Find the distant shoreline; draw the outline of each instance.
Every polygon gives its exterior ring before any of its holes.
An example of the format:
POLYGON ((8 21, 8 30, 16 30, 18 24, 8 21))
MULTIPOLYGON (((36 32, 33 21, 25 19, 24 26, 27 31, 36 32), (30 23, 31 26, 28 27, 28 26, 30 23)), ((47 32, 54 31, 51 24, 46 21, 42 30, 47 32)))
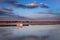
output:
POLYGON ((35 25, 56 25, 60 24, 60 21, 25 21, 21 20, 23 21, 0 21, 0 26, 17 26, 17 24, 20 24, 18 25, 23 24, 23 26, 35 25))

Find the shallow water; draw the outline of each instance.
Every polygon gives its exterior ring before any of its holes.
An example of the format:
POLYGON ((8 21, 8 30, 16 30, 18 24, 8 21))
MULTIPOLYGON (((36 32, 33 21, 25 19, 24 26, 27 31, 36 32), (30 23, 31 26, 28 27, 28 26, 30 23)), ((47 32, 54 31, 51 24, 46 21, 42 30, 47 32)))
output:
POLYGON ((29 25, 31 26, 18 27, 0 27, 0 40, 3 40, 7 38, 16 37, 26 36, 30 36, 31 35, 40 37, 43 36, 49 36, 49 40, 60 40, 59 36, 60 38, 60 25, 29 25))

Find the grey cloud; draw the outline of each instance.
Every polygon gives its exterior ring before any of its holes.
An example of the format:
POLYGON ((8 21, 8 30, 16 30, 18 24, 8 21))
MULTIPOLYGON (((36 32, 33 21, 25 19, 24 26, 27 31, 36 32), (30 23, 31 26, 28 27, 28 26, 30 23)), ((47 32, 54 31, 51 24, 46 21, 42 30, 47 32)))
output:
POLYGON ((25 6, 29 8, 29 7, 33 8, 38 7, 38 5, 36 1, 34 1, 34 2, 30 4, 26 4, 25 6))
POLYGON ((0 7, 0 10, 8 12, 12 12, 14 10, 6 8, 2 7, 0 7))
POLYGON ((19 8, 17 7, 26 8, 36 8, 38 6, 32 5, 28 5, 18 4, 14 4, 12 5, 16 7, 19 8))
MULTIPOLYGON (((11 4, 13 6, 17 8, 34 8, 38 7, 38 5, 36 1, 32 2, 34 3, 28 4, 20 4, 15 0, 0 0, 0 2, 5 3, 11 4)), ((49 8, 49 6, 43 3, 40 3, 40 7, 43 8, 49 8)))
POLYGON ((0 0, 0 3, 10 3, 11 4, 16 3, 16 0, 0 0))
POLYGON ((23 16, 15 15, 14 13, 10 13, 10 14, 6 12, 2 11, 0 11, 0 21, 4 20, 3 21, 13 20, 17 21, 15 20, 31 20, 31 19, 23 16))
POLYGON ((18 9, 18 7, 25 8, 36 8, 37 6, 37 4, 35 0, 33 3, 24 5, 25 4, 20 4, 15 0, 0 0, 0 2, 4 3, 8 3, 12 5, 13 6, 17 7, 18 9))
POLYGON ((34 8, 38 7, 38 4, 35 2, 34 2, 30 4, 22 4, 16 3, 11 5, 14 6, 18 8, 18 7, 25 8, 34 8))
POLYGON ((26 6, 22 4, 14 3, 16 4, 12 4, 12 6, 17 7, 17 8, 20 7, 24 8, 26 6))
POLYGON ((46 4, 42 3, 40 3, 40 7, 43 8, 48 8, 50 7, 46 4))

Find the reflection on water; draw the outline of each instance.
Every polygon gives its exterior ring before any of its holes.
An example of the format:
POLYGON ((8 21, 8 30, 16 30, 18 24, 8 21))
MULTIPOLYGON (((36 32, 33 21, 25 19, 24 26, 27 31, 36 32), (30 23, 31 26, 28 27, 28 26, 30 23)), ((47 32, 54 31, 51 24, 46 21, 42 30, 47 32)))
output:
POLYGON ((25 26, 21 28, 19 27, 0 27, 0 39, 2 40, 6 39, 6 40, 10 38, 16 37, 29 36, 35 36, 40 37, 45 36, 49 36, 49 40, 60 40, 59 37, 60 37, 59 33, 60 35, 60 30, 59 32, 60 28, 60 25, 34 25, 30 26, 25 26))

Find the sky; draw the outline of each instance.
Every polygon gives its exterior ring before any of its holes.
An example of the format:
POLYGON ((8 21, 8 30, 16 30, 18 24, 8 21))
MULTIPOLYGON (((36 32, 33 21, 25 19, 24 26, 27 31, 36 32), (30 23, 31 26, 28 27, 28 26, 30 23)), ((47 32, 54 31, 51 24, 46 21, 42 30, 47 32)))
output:
POLYGON ((60 4, 60 0, 16 0, 16 1, 18 4, 14 3, 11 2, 11 4, 9 2, 8 3, 5 3, 3 2, 2 3, 0 2, 0 6, 5 7, 5 8, 9 8, 13 10, 12 12, 16 15, 18 15, 18 16, 23 16, 23 17, 32 18, 32 19, 47 18, 48 17, 49 18, 59 17, 60 16, 60 5, 59 4, 60 4), (35 6, 32 7, 27 4, 32 4, 32 3, 37 2, 37 5, 34 4, 35 6), (43 5, 43 6, 40 6, 40 5, 43 5), (20 4, 20 6, 18 4, 20 4), (12 5, 11 5, 12 4, 12 5), (11 5, 11 6, 10 6, 11 5))

